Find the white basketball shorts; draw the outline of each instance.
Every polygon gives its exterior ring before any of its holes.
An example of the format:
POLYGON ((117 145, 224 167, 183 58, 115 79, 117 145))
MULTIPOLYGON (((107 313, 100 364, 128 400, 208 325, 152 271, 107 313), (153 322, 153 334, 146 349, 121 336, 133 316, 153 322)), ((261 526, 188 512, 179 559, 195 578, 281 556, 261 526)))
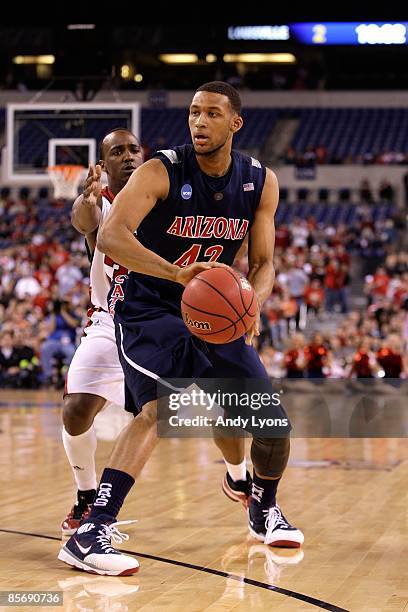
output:
POLYGON ((91 317, 92 324, 85 328, 83 336, 71 362, 67 375, 65 394, 84 393, 101 396, 110 402, 124 407, 124 374, 119 359, 115 336, 114 324, 111 316, 106 312, 102 311, 93 313, 91 317))

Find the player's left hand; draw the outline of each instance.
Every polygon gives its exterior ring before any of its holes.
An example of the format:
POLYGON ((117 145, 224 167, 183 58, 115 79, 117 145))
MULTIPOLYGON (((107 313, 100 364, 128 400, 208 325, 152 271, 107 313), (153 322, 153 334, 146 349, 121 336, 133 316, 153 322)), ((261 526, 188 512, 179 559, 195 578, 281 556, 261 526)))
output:
POLYGON ((259 336, 260 334, 260 313, 259 302, 258 304, 258 310, 256 318, 253 324, 249 329, 246 334, 246 336, 245 341, 247 345, 251 345, 253 340, 254 336, 259 336))
POLYGON ((102 170, 101 165, 97 164, 94 166, 90 165, 87 177, 84 184, 83 195, 83 202, 90 206, 95 206, 97 203, 100 196, 102 190, 101 177, 102 170))

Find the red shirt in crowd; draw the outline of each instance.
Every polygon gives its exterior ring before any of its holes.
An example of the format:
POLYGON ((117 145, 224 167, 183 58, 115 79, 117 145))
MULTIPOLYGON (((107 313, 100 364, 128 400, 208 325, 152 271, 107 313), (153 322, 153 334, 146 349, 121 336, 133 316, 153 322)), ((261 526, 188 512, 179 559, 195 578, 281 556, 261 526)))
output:
POLYGON ((288 373, 291 372, 298 372, 302 371, 302 369, 298 364, 299 355, 299 351, 295 349, 293 349, 286 352, 284 358, 285 365, 288 373))
POLYGON ((305 302, 308 306, 319 307, 323 303, 324 297, 324 290, 320 287, 311 287, 310 285, 305 288, 304 298, 305 302))
POLYGON ((290 234, 288 228, 285 226, 281 226, 277 228, 276 227, 275 236, 275 245, 278 249, 278 247, 282 248, 286 248, 289 246, 290 240, 290 234))
POLYGON ((372 378, 372 371, 369 357, 368 352, 364 349, 360 349, 355 355, 353 359, 353 370, 357 375, 358 378, 372 378))
POLYGON ((322 370, 324 364, 324 360, 327 355, 327 350, 325 346, 321 344, 311 344, 305 347, 305 355, 307 363, 307 368, 314 371, 318 370, 322 370))
POLYGON ((403 370, 403 365, 402 356, 391 349, 386 347, 382 347, 377 353, 376 357, 378 362, 384 370, 386 378, 399 378, 403 370))
POLYGON ((388 275, 384 273, 376 273, 373 279, 373 283, 371 291, 374 295, 382 296, 386 296, 388 289, 390 279, 388 275))
POLYGON ((324 283, 327 288, 332 289, 339 289, 344 287, 346 278, 344 271, 337 266, 331 263, 326 266, 325 273, 325 279, 324 283))

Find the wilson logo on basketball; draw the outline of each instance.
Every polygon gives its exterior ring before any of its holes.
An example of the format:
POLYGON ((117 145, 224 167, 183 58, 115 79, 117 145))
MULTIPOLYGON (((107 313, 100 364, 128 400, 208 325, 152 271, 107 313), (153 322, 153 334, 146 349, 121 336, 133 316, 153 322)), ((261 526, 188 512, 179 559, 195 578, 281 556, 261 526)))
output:
POLYGON ((187 312, 183 312, 183 317, 185 322, 188 326, 193 327, 197 329, 207 330, 211 330, 211 327, 209 323, 205 321, 200 321, 192 320, 187 312))

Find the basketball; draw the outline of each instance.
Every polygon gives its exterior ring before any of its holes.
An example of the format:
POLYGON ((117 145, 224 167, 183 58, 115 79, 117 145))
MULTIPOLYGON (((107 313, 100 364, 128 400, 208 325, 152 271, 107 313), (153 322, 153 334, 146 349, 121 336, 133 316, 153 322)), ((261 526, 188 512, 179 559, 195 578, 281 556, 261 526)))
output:
POLYGON ((202 272, 191 280, 185 288, 182 296, 181 307, 184 322, 192 334, 210 343, 218 344, 229 343, 243 336, 250 328, 256 319, 258 310, 255 292, 252 286, 246 278, 242 277, 230 268, 213 268, 202 272))

